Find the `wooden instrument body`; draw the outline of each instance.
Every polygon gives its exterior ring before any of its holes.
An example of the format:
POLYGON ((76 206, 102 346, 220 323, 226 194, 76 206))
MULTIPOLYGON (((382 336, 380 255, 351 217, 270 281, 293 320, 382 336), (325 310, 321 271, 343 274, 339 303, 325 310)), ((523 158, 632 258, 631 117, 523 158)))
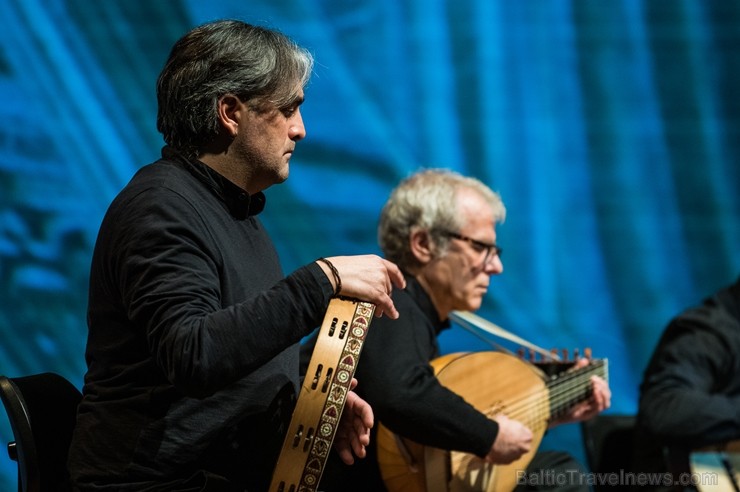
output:
POLYGON ((270 492, 313 492, 318 487, 346 401, 365 337, 374 313, 374 304, 334 297, 330 302, 305 376, 269 489, 270 492))
POLYGON ((452 354, 433 360, 432 365, 441 384, 464 397, 467 402, 490 417, 503 413, 529 426, 534 435, 532 449, 513 463, 506 465, 492 465, 471 454, 458 452, 448 452, 427 447, 399 437, 380 423, 377 435, 378 458, 382 476, 389 492, 476 491, 512 491, 516 484, 516 470, 525 470, 541 441, 547 428, 549 417, 549 405, 522 405, 522 399, 535 401, 542 399, 547 400, 547 387, 542 374, 533 366, 513 356, 500 352, 472 352, 459 354, 452 354))
POLYGON ((584 400, 590 395, 592 374, 608 379, 606 359, 594 361, 587 366, 566 371, 555 377, 549 377, 534 365, 514 356, 501 352, 489 351, 446 355, 431 362, 440 383, 462 397, 478 410, 492 418, 502 413, 532 429, 533 437, 531 450, 512 463, 504 465, 488 463, 469 453, 449 452, 421 445, 398 436, 379 423, 377 437, 378 461, 382 477, 389 492, 509 492, 513 490, 535 454, 551 420, 567 412, 574 404, 584 400))

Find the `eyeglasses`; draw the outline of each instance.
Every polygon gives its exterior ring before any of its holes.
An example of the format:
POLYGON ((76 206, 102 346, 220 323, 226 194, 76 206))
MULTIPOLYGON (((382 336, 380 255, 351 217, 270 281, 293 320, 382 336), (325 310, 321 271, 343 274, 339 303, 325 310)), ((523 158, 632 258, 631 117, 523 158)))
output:
POLYGON ((494 258, 498 256, 500 258, 502 254, 502 249, 495 244, 486 243, 451 231, 447 231, 443 233, 449 237, 467 242, 476 252, 483 253, 485 250, 485 254, 482 265, 485 265, 494 258))

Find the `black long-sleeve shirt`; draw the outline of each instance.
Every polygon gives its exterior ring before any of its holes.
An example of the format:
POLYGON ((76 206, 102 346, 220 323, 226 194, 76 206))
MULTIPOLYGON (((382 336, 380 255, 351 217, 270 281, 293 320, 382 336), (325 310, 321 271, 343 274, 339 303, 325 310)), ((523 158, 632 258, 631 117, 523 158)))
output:
POLYGON ((356 372, 358 382, 358 393, 370 403, 378 420, 391 430, 423 445, 471 453, 484 457, 488 453, 498 431, 498 424, 473 407, 457 394, 441 385, 429 363, 440 354, 436 335, 449 326, 449 321, 441 321, 429 297, 415 278, 407 276, 407 289, 394 291, 393 299, 400 315, 398 321, 380 317, 372 322, 356 372))
POLYGON ((186 160, 165 147, 161 160, 140 170, 111 204, 100 229, 92 261, 88 314, 87 372, 69 462, 74 484, 82 490, 172 490, 187 484, 200 486, 207 481, 256 491, 266 487, 280 443, 281 426, 289 420, 298 386, 298 341, 320 323, 332 294, 332 285, 316 264, 305 266, 284 278, 274 246, 257 216, 266 204, 264 194, 249 195, 204 164, 186 160))
POLYGON ((735 284, 721 290, 698 306, 687 310, 672 320, 661 337, 645 372, 642 384, 639 408, 639 422, 642 427, 668 444, 679 443, 689 447, 703 446, 740 438, 740 335, 740 278, 735 284))

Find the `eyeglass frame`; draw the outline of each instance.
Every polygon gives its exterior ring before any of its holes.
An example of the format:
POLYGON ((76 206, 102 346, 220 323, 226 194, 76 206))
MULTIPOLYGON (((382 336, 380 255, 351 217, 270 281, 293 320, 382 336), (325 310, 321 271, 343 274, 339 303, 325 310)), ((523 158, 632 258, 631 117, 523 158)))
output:
POLYGON ((485 265, 491 260, 497 256, 500 258, 502 254, 502 248, 495 244, 488 243, 451 231, 443 231, 443 234, 448 237, 454 238, 466 242, 473 247, 481 250, 485 250, 485 256, 482 264, 485 265))

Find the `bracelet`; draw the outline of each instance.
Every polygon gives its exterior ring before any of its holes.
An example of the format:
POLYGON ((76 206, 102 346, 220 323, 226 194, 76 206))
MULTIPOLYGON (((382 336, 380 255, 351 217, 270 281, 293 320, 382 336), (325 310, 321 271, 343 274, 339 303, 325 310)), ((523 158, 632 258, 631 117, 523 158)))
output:
POLYGON ((338 271, 334 265, 330 261, 325 258, 321 257, 316 260, 326 264, 329 268, 335 280, 336 288, 335 286, 335 291, 334 295, 337 296, 339 295, 342 288, 342 284, 340 276, 338 271))

